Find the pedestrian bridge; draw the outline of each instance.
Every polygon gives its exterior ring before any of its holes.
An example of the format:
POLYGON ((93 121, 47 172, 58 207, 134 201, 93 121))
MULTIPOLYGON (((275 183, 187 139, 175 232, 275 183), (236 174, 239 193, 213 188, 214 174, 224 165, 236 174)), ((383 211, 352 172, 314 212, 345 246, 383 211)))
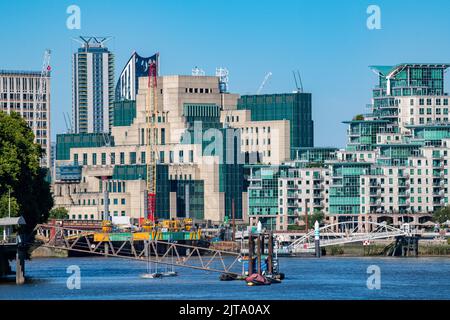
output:
MULTIPOLYGON (((340 245, 348 243, 369 241, 379 239, 385 239, 400 236, 411 236, 411 231, 408 224, 404 224, 401 228, 398 228, 382 223, 371 222, 367 221, 368 228, 367 229, 372 231, 367 232, 364 226, 358 225, 355 227, 349 227, 349 222, 342 222, 334 224, 325 225, 319 229, 319 234, 320 246, 323 247, 335 245, 340 245)), ((308 251, 315 248, 315 230, 314 230, 295 240, 287 247, 280 251, 287 251, 287 253, 296 253, 308 251)))

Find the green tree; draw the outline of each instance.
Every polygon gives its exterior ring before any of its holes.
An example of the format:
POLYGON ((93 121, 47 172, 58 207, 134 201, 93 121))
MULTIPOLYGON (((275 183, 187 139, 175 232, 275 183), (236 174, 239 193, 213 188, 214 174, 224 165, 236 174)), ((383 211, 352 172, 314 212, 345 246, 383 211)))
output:
POLYGON ((49 218, 56 219, 67 219, 69 218, 68 211, 66 208, 62 207, 58 207, 51 210, 50 209, 49 218))
MULTIPOLYGON (((307 218, 309 227, 310 228, 314 226, 315 221, 318 221, 320 225, 320 222, 321 224, 325 217, 325 216, 323 212, 321 211, 317 212, 315 212, 311 214, 310 215, 309 213, 307 218)), ((306 221, 306 216, 302 216, 302 219, 305 223, 306 221)))
POLYGON ((450 206, 447 206, 437 210, 433 213, 433 221, 441 224, 445 223, 448 220, 450 220, 450 206))
POLYGON ((353 120, 360 121, 364 120, 364 116, 361 114, 357 114, 359 115, 355 115, 353 119, 353 120))
POLYGON ((0 198, 8 196, 8 190, 11 190, 11 196, 15 198, 20 211, 18 213, 24 217, 27 224, 25 231, 30 232, 37 223, 47 222, 49 211, 54 206, 49 184, 46 180, 47 169, 40 168, 39 163, 40 158, 43 154, 42 148, 37 144, 33 142, 34 138, 34 134, 25 121, 19 114, 14 112, 8 115, 4 112, 0 112, 0 198))

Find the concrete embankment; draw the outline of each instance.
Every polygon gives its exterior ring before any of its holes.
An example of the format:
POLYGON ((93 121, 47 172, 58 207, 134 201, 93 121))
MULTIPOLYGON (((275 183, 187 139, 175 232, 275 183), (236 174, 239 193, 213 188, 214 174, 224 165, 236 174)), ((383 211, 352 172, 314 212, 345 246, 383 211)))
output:
MULTIPOLYGON (((392 242, 386 241, 379 241, 363 247, 362 243, 351 243, 343 245, 325 247, 326 255, 332 256, 336 256, 340 255, 345 256, 379 256, 385 255, 385 248, 392 242)), ((419 240, 418 255, 420 256, 450 256, 450 244, 445 240, 419 240)))
POLYGON ((49 248, 41 246, 33 250, 31 254, 31 258, 64 258, 68 257, 68 253, 67 250, 65 250, 50 248, 49 248))

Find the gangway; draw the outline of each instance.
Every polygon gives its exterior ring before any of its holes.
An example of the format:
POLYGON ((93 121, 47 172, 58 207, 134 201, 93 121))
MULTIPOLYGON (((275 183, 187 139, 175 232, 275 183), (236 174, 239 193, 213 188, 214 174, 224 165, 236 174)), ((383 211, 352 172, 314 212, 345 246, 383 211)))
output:
MULTIPOLYGON (((349 222, 343 222, 322 226, 319 230, 320 247, 345 244, 348 243, 370 241, 378 239, 384 239, 402 236, 411 236, 413 232, 408 228, 397 228, 384 223, 379 223, 367 221, 361 225, 358 224, 356 227, 349 227, 349 222), (365 229, 366 225, 371 231, 369 232, 365 229)), ((315 244, 315 232, 314 230, 297 239, 289 245, 286 249, 288 252, 292 253, 310 250, 314 248, 315 244)))
POLYGON ((238 263, 243 257, 240 253, 218 250, 166 241, 156 240, 148 240, 148 252, 143 240, 137 241, 130 238, 119 241, 102 240, 100 241, 93 241, 93 231, 79 230, 69 227, 58 226, 46 224, 39 224, 35 227, 36 237, 45 247, 90 254, 144 261, 156 263, 229 274, 238 276, 242 274, 241 267, 238 263))

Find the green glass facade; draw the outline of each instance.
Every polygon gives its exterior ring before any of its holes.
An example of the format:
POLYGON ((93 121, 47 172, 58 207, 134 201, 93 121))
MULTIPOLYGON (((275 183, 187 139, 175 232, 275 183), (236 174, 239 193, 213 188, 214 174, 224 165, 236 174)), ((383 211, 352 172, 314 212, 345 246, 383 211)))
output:
POLYGON ((70 160, 70 148, 93 148, 106 146, 107 142, 109 142, 111 146, 114 146, 114 141, 113 137, 109 134, 103 133, 82 133, 78 134, 57 134, 56 155, 56 160, 70 160))
POLYGON ((296 149, 296 160, 298 160, 310 163, 323 163, 326 161, 335 159, 335 153, 339 148, 327 147, 304 147, 296 149))
POLYGON ((394 133, 398 130, 392 127, 391 123, 386 120, 354 120, 352 121, 345 121, 344 123, 348 124, 349 128, 347 133, 348 137, 348 141, 346 149, 350 151, 361 151, 363 150, 370 151, 375 149, 377 142, 377 133, 394 133))
POLYGON ((176 216, 180 218, 188 217, 200 220, 204 219, 204 180, 170 180, 170 191, 176 193, 176 207, 177 209, 176 216), (186 212, 188 209, 188 215, 186 212), (185 202, 188 201, 188 204, 185 202))
POLYGON ((183 115, 186 119, 186 121, 190 127, 193 127, 196 121, 201 121, 203 129, 206 130, 212 128, 220 128, 223 126, 220 122, 220 106, 213 104, 198 104, 185 103, 183 106, 183 115))
POLYGON ((270 230, 274 230, 276 225, 276 217, 279 211, 278 202, 279 191, 278 184, 279 178, 288 174, 288 166, 275 166, 277 167, 252 165, 250 168, 251 171, 250 176, 250 185, 248 189, 248 216, 258 216, 258 219, 264 227, 270 230))
POLYGON ((114 102, 113 107, 113 126, 130 126, 133 122, 136 117, 136 102, 133 100, 122 100, 120 101, 114 102))
POLYGON ((290 135, 291 159, 294 159, 296 155, 296 149, 300 147, 313 147, 314 143, 314 135, 312 115, 312 97, 310 93, 292 93, 288 94, 254 95, 242 95, 238 101, 238 110, 251 110, 251 121, 289 120, 290 124, 290 135))
POLYGON ((330 214, 360 214, 360 175, 367 173, 369 169, 370 171, 371 163, 353 162, 335 162, 331 164, 332 184, 330 188, 329 201, 329 210, 330 214))
MULTIPOLYGON (((157 218, 166 219, 170 219, 170 184, 168 174, 168 165, 158 164, 156 167, 157 171, 156 174, 156 210, 157 218)), ((112 180, 146 180, 146 165, 117 165, 114 166, 112 180)))

